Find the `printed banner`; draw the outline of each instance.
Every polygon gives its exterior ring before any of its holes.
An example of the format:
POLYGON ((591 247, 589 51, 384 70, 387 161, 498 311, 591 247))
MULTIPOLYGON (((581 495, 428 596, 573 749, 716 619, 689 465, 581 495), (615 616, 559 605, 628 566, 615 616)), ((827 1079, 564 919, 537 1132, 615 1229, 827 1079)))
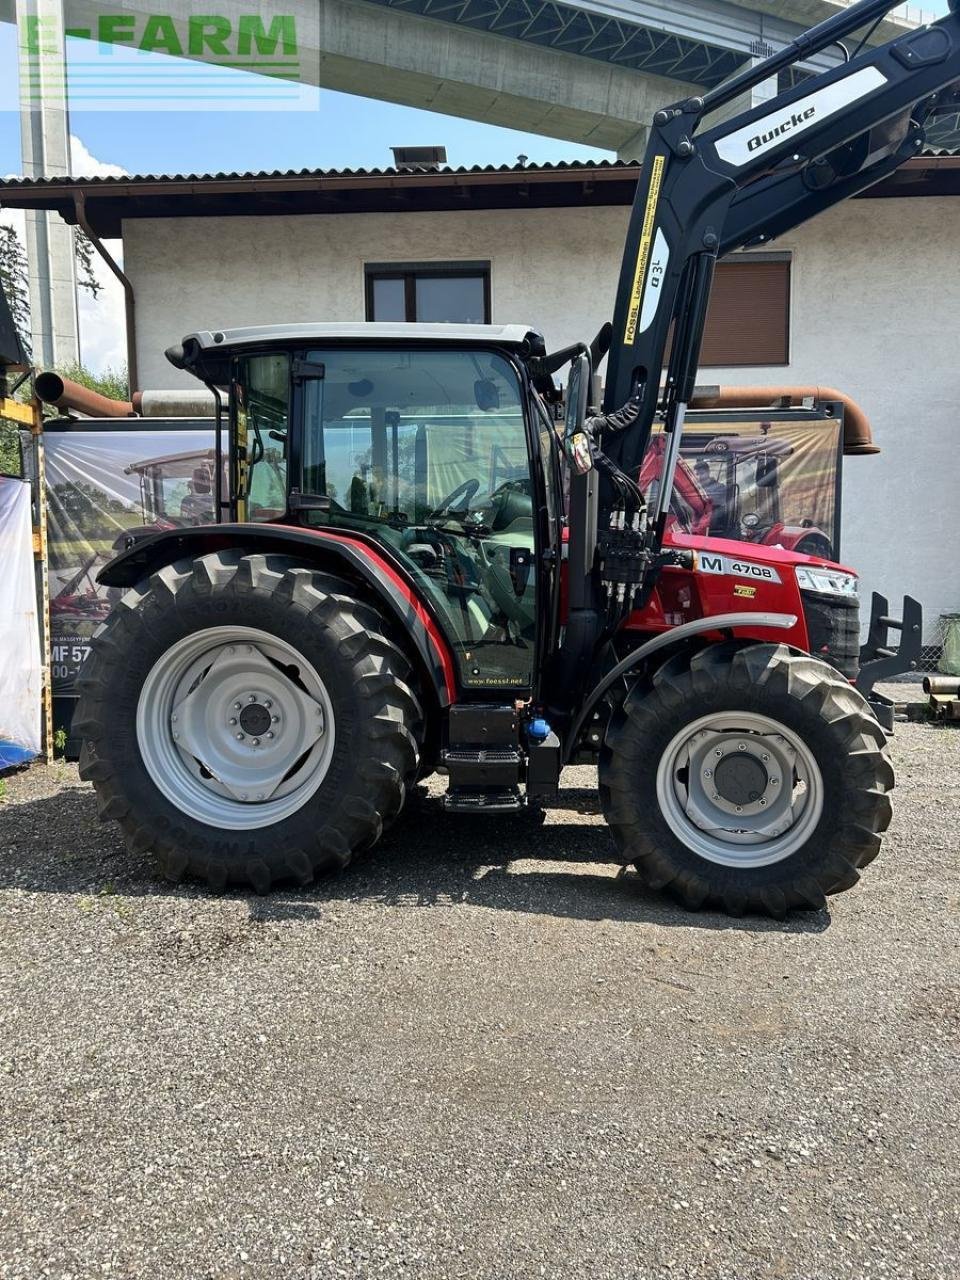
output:
MULTIPOLYGON (((829 559, 836 557, 839 545, 839 511, 837 503, 839 471, 840 425, 836 419, 712 420, 691 415, 685 423, 671 506, 671 518, 681 531, 797 550, 829 559)), ((661 474, 665 440, 662 433, 654 433, 641 473, 641 485, 651 501, 661 474)))
POLYGON ((125 545, 132 531, 145 528, 155 532, 213 521, 215 497, 215 457, 214 426, 199 420, 191 428, 159 420, 148 428, 92 430, 84 426, 50 427, 45 431, 53 693, 70 693, 89 647, 89 640, 122 592, 96 584, 96 575, 125 545))
POLYGON ((30 485, 21 480, 4 476, 0 478, 0 563, 4 567, 0 579, 0 769, 20 764, 36 756, 41 749, 42 669, 32 532, 30 485))

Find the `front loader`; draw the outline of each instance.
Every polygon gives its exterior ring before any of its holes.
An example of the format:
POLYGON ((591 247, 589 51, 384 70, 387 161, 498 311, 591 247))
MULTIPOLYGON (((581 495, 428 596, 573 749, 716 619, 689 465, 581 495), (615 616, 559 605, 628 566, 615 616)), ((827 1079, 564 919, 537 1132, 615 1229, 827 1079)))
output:
MULTIPOLYGON (((598 761, 600 798, 621 862, 692 908, 709 905, 735 914, 821 907, 875 857, 891 815, 886 735, 861 687, 857 574, 819 554, 682 532, 670 516, 684 417, 692 392, 716 256, 765 241, 888 174, 921 146, 923 123, 960 75, 960 17, 955 13, 877 49, 847 51, 848 61, 712 128, 701 121, 745 90, 857 31, 892 8, 890 0, 861 0, 722 88, 657 112, 630 225, 613 322, 593 341, 550 354, 531 327, 320 323, 193 333, 167 356, 210 388, 230 431, 226 473, 215 465, 217 522, 136 540, 99 577, 126 592, 92 644, 74 729, 84 740, 80 774, 95 783, 102 817, 118 820, 132 850, 153 852, 168 877, 203 876, 213 888, 308 881, 373 846, 419 779, 438 769, 449 779, 442 806, 454 815, 511 814, 552 801, 565 763, 598 761), (660 482, 649 504, 638 481, 655 423, 664 435, 660 482), (557 428, 555 375, 569 363, 565 421, 557 428), (597 367, 607 357, 604 404, 596 405, 597 367)), ((886 644, 886 607, 872 620, 872 655, 889 671, 908 666, 920 647, 919 614, 910 601, 899 654, 886 644)))

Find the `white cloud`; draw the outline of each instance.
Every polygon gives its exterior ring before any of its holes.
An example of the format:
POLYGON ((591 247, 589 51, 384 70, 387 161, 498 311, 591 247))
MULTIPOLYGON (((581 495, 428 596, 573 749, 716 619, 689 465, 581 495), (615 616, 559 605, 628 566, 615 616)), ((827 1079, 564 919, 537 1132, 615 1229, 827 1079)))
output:
MULTIPOLYGON (((100 372, 109 366, 116 368, 126 365, 125 313, 123 288, 97 252, 93 256, 94 275, 102 288, 95 299, 87 289, 78 290, 78 307, 81 359, 83 364, 92 371, 100 372)), ((97 160, 78 137, 71 135, 71 170, 74 177, 121 177, 128 172, 119 165, 97 160)), ((21 242, 25 244, 25 215, 21 209, 0 209, 0 223, 13 226, 21 242)), ((122 268, 122 242, 118 240, 105 240, 103 245, 122 268)))
MULTIPOLYGON (((126 365, 125 313, 123 288, 99 254, 93 256, 94 275, 102 288, 95 299, 85 288, 78 291, 79 330, 82 363, 96 373, 109 366, 115 368, 126 365)), ((77 136, 70 135, 71 173, 76 177, 123 177, 128 172, 121 166, 98 160, 77 136)), ((122 241, 106 239, 103 245, 122 268, 122 241)))
POLYGON ((128 171, 121 166, 99 160, 91 154, 81 139, 71 133, 70 142, 71 166, 72 176, 85 178, 96 177, 120 177, 127 176, 128 171))

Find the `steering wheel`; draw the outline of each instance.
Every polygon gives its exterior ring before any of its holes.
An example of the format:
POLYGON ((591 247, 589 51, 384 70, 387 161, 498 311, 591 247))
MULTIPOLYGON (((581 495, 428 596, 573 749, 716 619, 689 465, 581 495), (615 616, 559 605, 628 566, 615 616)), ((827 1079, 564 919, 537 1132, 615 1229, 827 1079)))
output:
POLYGON ((465 505, 469 506, 470 501, 480 489, 480 479, 472 478, 458 485, 436 508, 429 512, 428 519, 435 519, 441 517, 459 499, 465 499, 465 505))

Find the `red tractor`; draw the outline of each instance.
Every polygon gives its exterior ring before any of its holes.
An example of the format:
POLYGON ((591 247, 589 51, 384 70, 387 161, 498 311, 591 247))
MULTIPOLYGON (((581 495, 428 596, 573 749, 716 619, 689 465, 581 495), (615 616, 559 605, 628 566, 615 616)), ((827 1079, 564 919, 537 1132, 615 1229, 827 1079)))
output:
POLYGON ((886 608, 875 608, 867 675, 862 672, 855 570, 795 549, 680 532, 669 513, 716 256, 778 233, 879 179, 912 153, 939 91, 960 75, 960 20, 955 13, 799 83, 759 107, 704 129, 702 116, 885 13, 891 1, 861 0, 717 90, 657 112, 632 219, 613 323, 593 342, 550 354, 529 326, 306 324, 194 333, 167 356, 215 391, 229 428, 228 483, 215 466, 217 522, 142 539, 99 575, 126 594, 92 644, 74 729, 83 740, 81 776, 95 783, 102 817, 118 820, 132 850, 153 851, 166 875, 266 889, 283 878, 303 884, 373 846, 419 779, 437 768, 449 779, 443 806, 453 814, 505 814, 552 800, 566 762, 598 760, 600 801, 622 862, 693 909, 708 904, 733 913, 822 907, 828 895, 850 887, 877 853, 891 814, 886 734, 864 693, 874 675, 909 665, 920 646, 919 611, 911 603, 899 656, 885 644, 886 608), (645 497, 639 474, 655 421, 664 435, 659 493, 645 497), (569 363, 565 424, 556 430, 554 373, 569 363), (607 355, 605 405, 596 407, 596 368, 607 355))

